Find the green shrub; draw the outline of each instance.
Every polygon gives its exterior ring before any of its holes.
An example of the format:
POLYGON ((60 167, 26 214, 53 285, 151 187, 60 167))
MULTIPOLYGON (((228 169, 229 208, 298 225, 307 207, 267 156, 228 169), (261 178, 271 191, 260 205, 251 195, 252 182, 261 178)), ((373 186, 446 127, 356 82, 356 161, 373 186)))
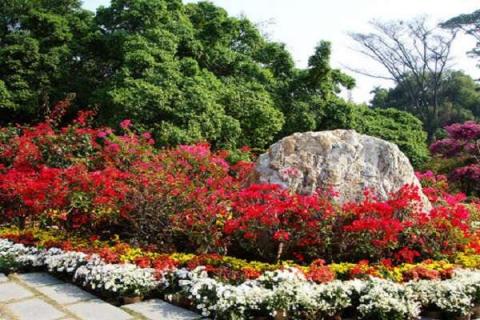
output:
POLYGON ((359 132, 384 139, 393 143, 397 144, 401 151, 405 153, 410 160, 413 166, 418 168, 424 164, 429 158, 429 153, 427 143, 427 135, 422 126, 422 122, 414 116, 408 113, 394 109, 373 109, 363 106, 356 108, 356 118, 353 127, 359 132))

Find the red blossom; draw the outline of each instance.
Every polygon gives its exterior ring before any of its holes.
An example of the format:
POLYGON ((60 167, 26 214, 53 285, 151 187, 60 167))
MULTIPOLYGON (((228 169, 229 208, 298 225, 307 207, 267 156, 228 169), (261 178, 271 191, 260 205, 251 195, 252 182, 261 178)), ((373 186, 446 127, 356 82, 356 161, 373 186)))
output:
POLYGON ((130 119, 126 119, 120 122, 120 127, 125 130, 130 129, 128 128, 132 125, 132 121, 130 119))

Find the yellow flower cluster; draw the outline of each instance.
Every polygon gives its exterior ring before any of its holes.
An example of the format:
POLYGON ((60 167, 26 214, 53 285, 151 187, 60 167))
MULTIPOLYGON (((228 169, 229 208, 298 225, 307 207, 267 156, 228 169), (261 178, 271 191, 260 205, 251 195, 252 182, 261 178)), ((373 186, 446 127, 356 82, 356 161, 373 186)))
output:
POLYGON ((466 250, 468 251, 457 254, 455 261, 455 263, 465 268, 478 269, 480 269, 480 255, 476 254, 471 250, 466 250))

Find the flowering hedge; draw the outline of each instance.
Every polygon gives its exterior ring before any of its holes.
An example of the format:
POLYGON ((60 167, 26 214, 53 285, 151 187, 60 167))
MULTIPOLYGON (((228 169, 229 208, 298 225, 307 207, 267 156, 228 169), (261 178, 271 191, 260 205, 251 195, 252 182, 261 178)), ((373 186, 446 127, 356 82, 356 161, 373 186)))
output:
POLYGON ((233 284, 211 276, 207 266, 197 266, 192 269, 171 265, 160 268, 141 267, 134 264, 112 264, 95 253, 66 250, 54 247, 48 248, 29 246, 3 239, 0 243, 0 267, 27 269, 43 269, 70 279, 78 284, 103 296, 133 296, 137 295, 158 296, 167 299, 182 296, 204 315, 219 319, 255 319, 261 316, 275 316, 280 313, 284 314, 290 319, 315 319, 332 317, 336 315, 355 316, 359 319, 418 319, 422 311, 434 309, 444 312, 449 318, 469 314, 473 306, 480 302, 480 272, 466 269, 456 269, 447 280, 414 280, 399 284, 391 281, 373 277, 344 281, 336 280, 320 283, 308 279, 305 273, 300 268, 288 267, 265 272, 253 279, 249 279, 233 284))
POLYGON ((271 271, 287 267, 294 267, 303 271, 308 279, 320 283, 326 282, 336 279, 347 280, 372 276, 384 278, 397 282, 401 282, 416 279, 446 279, 450 277, 455 266, 470 268, 480 268, 480 256, 470 247, 467 251, 458 253, 453 259, 452 263, 442 260, 435 261, 429 260, 414 264, 406 263, 399 265, 393 265, 390 261, 385 259, 378 263, 370 263, 365 260, 355 263, 335 263, 327 264, 322 260, 316 260, 308 265, 299 265, 290 260, 275 264, 271 264, 260 262, 252 262, 232 257, 215 254, 206 254, 198 255, 178 253, 165 254, 146 248, 133 247, 117 238, 109 241, 101 241, 93 237, 89 239, 76 238, 69 235, 61 234, 54 230, 19 230, 15 228, 1 228, 0 237, 5 239, 31 246, 46 248, 56 247, 65 250, 81 252, 88 254, 96 254, 109 263, 130 263, 146 268, 153 268, 160 271, 174 267, 182 267, 192 270, 199 266, 205 266, 210 275, 231 283, 237 283, 249 279, 254 279, 267 271, 271 271))
MULTIPOLYGON (((333 200, 334 194, 317 193, 310 195, 293 194, 274 185, 266 184, 259 185, 246 183, 251 173, 252 163, 247 161, 231 163, 232 155, 224 151, 212 151, 209 145, 201 144, 162 149, 155 148, 150 133, 136 130, 130 120, 124 120, 120 125, 122 131, 116 133, 109 128, 93 128, 88 124, 92 113, 84 112, 71 124, 59 128, 57 116, 31 127, 0 128, 0 222, 26 227, 57 228, 71 234, 87 234, 107 240, 117 233, 130 242, 145 245, 155 245, 166 253, 177 252, 229 254, 237 257, 273 263, 282 260, 293 260, 299 263, 310 263, 320 258, 330 262, 358 262, 366 259, 387 264, 411 263, 429 259, 449 259, 474 243, 472 224, 479 210, 476 203, 466 203, 463 194, 452 195, 434 185, 428 193, 435 207, 428 213, 421 207, 417 190, 407 185, 384 201, 377 200, 366 191, 363 201, 338 206, 333 200)), ((66 106, 61 103, 54 113, 62 114, 66 106)))

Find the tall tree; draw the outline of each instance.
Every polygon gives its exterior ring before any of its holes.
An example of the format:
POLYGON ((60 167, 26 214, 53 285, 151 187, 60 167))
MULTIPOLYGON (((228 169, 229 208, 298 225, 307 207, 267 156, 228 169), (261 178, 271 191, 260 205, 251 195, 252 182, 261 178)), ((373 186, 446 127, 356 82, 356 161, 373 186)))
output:
POLYGON ((467 34, 473 36, 477 40, 476 47, 472 49, 469 53, 473 56, 480 58, 480 9, 469 14, 463 14, 452 18, 441 24, 442 27, 448 29, 458 29, 462 30, 467 34))
MULTIPOLYGON (((455 122, 463 122, 469 120, 480 118, 480 87, 470 76, 460 71, 446 71, 443 76, 439 88, 438 96, 439 114, 435 128, 436 130, 455 122)), ((403 82, 390 89, 377 88, 373 91, 374 95, 370 105, 375 108, 394 108, 405 111, 414 112, 410 107, 410 101, 408 85, 403 82)), ((413 81, 409 79, 414 76, 410 76, 406 81, 413 81)))
POLYGON ((111 6, 99 9, 96 18, 101 36, 101 48, 110 48, 111 55, 100 56, 99 65, 106 66, 109 76, 98 86, 96 103, 102 105, 101 116, 105 121, 118 122, 121 117, 128 117, 136 120, 146 127, 154 129, 157 140, 164 144, 187 143, 203 139, 211 141, 216 146, 228 147, 244 144, 262 148, 268 145, 274 138, 297 131, 323 129, 321 119, 324 106, 339 101, 337 94, 342 86, 353 87, 353 79, 330 66, 330 44, 322 41, 310 59, 308 69, 297 69, 284 45, 269 41, 262 36, 257 28, 248 19, 229 17, 226 11, 207 2, 184 5, 179 1, 151 0, 113 0, 111 6))
POLYGON ((102 121, 114 125, 127 116, 146 128, 153 129, 157 141, 164 144, 190 143, 206 139, 218 147, 232 147, 243 144, 259 147, 265 147, 280 130, 284 122, 283 114, 276 106, 272 93, 275 88, 277 72, 289 73, 294 64, 274 65, 280 55, 289 63, 290 56, 280 45, 273 50, 274 45, 263 39, 257 29, 247 19, 230 17, 225 10, 206 2, 184 5, 178 0, 113 0, 111 6, 98 9, 96 20, 101 35, 98 46, 107 48, 107 54, 98 57, 98 64, 104 67, 108 76, 99 86, 93 101, 101 105, 100 114, 102 121))
POLYGON ((409 100, 408 106, 410 112, 420 117, 431 139, 435 131, 439 115, 439 94, 444 74, 447 69, 450 55, 451 46, 457 32, 453 30, 444 31, 437 27, 430 28, 425 18, 418 18, 410 21, 396 21, 384 23, 377 21, 370 22, 375 31, 367 34, 357 33, 352 33, 351 37, 360 45, 360 52, 382 65, 387 72, 386 75, 375 75, 361 70, 357 71, 370 76, 379 77, 393 81, 398 85, 404 86, 409 100))
MULTIPOLYGON (((331 43, 322 40, 317 46, 314 53, 309 59, 308 64, 308 68, 301 70, 296 70, 288 82, 285 87, 280 88, 279 98, 281 108, 287 120, 282 132, 283 135, 290 134, 294 132, 328 129, 334 126, 331 122, 332 109, 336 109, 339 115, 344 114, 342 110, 346 103, 341 99, 338 96, 342 88, 352 89, 355 84, 355 80, 338 69, 332 68, 330 64, 331 52, 331 43)), ((337 126, 341 126, 341 123, 336 123, 337 126)))
POLYGON ((5 119, 17 121, 34 119, 47 110, 49 105, 57 99, 62 98, 71 91, 71 85, 75 77, 81 78, 81 73, 77 74, 79 64, 81 64, 81 56, 78 43, 91 31, 92 14, 82 9, 80 1, 76 0, 5 0, 0 2, 0 120, 5 119))
MULTIPOLYGON (((71 93, 77 94, 73 103, 76 108, 98 107, 97 124, 115 126, 123 119, 131 118, 137 126, 152 131, 158 144, 169 145, 207 140, 215 147, 232 148, 243 145, 264 148, 275 139, 299 131, 351 128, 381 136, 386 132, 405 131, 405 127, 394 126, 386 120, 372 121, 372 127, 358 125, 366 110, 345 101, 337 94, 344 88, 353 88, 354 79, 330 65, 331 51, 330 43, 321 41, 309 61, 307 69, 296 68, 284 44, 270 41, 263 36, 256 26, 244 17, 230 17, 225 10, 207 2, 184 4, 179 0, 112 0, 109 6, 99 8, 95 14, 81 9, 78 0, 0 0, 0 114, 0 121, 31 122, 45 113, 47 106, 71 93), (389 130, 381 130, 381 123, 388 123, 389 130)), ((368 113, 369 119, 384 119, 385 114, 376 110, 368 113)), ((384 136, 390 140, 394 135, 389 133, 384 136)), ((419 158, 412 151, 411 158, 419 158)), ((415 126, 410 130, 418 134, 415 126)), ((407 144, 417 142, 409 139, 407 144)))

